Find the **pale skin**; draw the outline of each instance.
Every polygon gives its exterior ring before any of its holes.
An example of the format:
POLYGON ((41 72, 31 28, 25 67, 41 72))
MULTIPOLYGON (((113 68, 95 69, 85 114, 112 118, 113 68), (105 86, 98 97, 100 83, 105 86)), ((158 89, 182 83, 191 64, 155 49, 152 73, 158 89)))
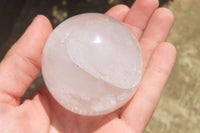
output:
POLYGON ((23 35, 13 46, 8 52, 0 65, 0 132, 3 133, 86 133, 90 132, 101 133, 143 133, 158 103, 165 85, 173 67, 176 56, 176 49, 172 44, 165 42, 174 20, 173 15, 168 9, 162 8, 158 8, 158 0, 137 0, 130 9, 124 5, 117 5, 105 13, 123 22, 133 32, 140 42, 143 54, 144 68, 144 74, 136 93, 129 103, 119 110, 107 115, 91 117, 77 115, 65 109, 56 102, 51 96, 44 85, 40 87, 38 92, 22 103, 20 103, 20 97, 24 95, 24 93, 40 72, 41 66, 41 56, 43 48, 48 37, 52 31, 52 27, 49 21, 45 16, 39 15, 35 18, 23 35))

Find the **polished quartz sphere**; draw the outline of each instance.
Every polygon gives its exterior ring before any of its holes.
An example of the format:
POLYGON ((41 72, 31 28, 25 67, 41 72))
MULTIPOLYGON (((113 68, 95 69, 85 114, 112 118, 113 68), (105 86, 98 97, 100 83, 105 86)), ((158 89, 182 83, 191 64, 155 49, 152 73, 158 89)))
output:
POLYGON ((86 13, 69 18, 56 27, 47 41, 43 51, 42 60, 42 72, 44 80, 49 91, 56 101, 64 107, 72 112, 90 116, 107 114, 118 109, 128 102, 134 94, 141 79, 143 66, 142 55, 139 43, 130 30, 119 21, 107 15, 95 13, 86 13))

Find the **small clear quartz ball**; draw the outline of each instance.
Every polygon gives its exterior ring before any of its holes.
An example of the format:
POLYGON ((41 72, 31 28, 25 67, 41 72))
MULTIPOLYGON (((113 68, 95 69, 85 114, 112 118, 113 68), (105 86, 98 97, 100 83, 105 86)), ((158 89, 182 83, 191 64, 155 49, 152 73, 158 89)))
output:
POLYGON ((56 101, 65 108, 75 113, 83 115, 91 116, 107 114, 118 109, 128 102, 134 94, 137 88, 137 86, 141 78, 143 65, 141 49, 137 40, 130 30, 119 21, 107 15, 95 13, 86 13, 69 18, 56 27, 47 41, 43 51, 42 60, 42 71, 43 77, 49 91, 56 101))

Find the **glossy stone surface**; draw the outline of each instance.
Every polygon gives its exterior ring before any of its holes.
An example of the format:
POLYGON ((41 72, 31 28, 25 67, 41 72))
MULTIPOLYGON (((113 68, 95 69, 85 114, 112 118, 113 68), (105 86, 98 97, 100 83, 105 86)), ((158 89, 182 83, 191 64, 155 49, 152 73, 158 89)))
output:
POLYGON ((42 73, 46 84, 53 97, 65 108, 75 113, 92 116, 95 115, 100 115, 109 113, 123 106, 134 94, 141 78, 143 65, 142 60, 142 56, 139 43, 129 29, 124 26, 121 22, 103 14, 92 13, 88 13, 75 16, 66 20, 58 26, 56 28, 52 33, 47 41, 43 52, 42 61, 42 73))

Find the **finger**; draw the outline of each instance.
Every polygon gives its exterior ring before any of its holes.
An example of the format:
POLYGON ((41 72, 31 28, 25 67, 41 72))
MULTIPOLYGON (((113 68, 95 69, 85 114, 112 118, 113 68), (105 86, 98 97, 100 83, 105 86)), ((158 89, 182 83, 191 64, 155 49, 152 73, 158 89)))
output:
POLYGON ((127 16, 124 21, 126 24, 132 31, 139 40, 141 36, 142 35, 147 23, 148 23, 149 19, 153 13, 158 7, 159 3, 158 0, 136 0, 136 1, 131 8, 127 16))
POLYGON ((144 66, 145 68, 148 63, 148 59, 149 60, 154 50, 157 46, 159 44, 162 42, 166 41, 168 35, 172 26, 174 21, 174 17, 172 12, 169 10, 165 8, 160 8, 156 10, 152 16, 148 24, 140 41, 142 52, 143 54, 144 66))
POLYGON ((149 22, 142 37, 144 39, 151 39, 157 42, 158 43, 160 43, 166 40, 167 38, 174 21, 174 17, 172 12, 169 9, 165 8, 160 8, 156 10, 152 16, 152 17, 149 22))
POLYGON ((8 52, 4 59, 3 60, 0 65, 0 102, 10 103, 11 104, 15 105, 19 104, 20 100, 20 97, 24 94, 26 90, 32 82, 38 75, 40 73, 41 59, 41 55, 43 47, 48 37, 52 30, 52 26, 47 18, 41 15, 37 16, 29 27, 24 34, 8 52))
POLYGON ((129 7, 125 5, 120 4, 120 5, 115 6, 107 11, 105 14, 106 14, 113 17, 113 18, 117 19, 121 21, 123 21, 126 16, 127 15, 129 11, 129 7))
POLYGON ((164 43, 160 44, 156 49, 151 58, 151 61, 148 66, 146 71, 143 76, 143 78, 137 92, 132 100, 125 108, 121 116, 122 119, 128 124, 132 127, 135 127, 136 132, 143 132, 144 129, 151 117, 157 105, 162 92, 165 85, 173 67, 175 61, 176 55, 176 51, 173 45, 169 44, 171 43, 164 43))

